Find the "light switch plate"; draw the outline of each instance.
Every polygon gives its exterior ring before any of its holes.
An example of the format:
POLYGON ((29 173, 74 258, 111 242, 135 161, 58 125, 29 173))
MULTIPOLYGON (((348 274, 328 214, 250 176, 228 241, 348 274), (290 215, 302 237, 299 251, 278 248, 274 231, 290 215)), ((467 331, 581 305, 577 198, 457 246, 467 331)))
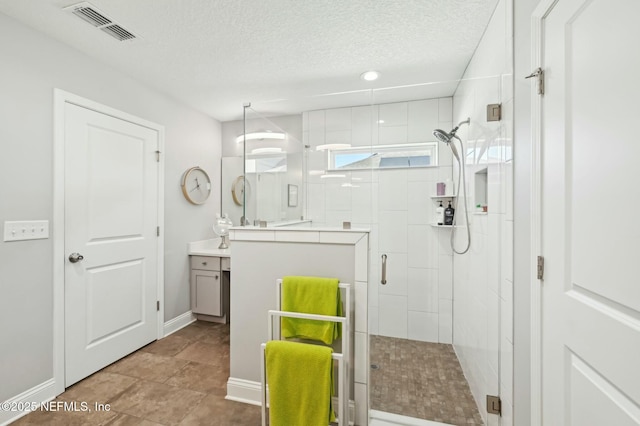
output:
POLYGON ((36 220, 32 221, 4 221, 4 242, 27 240, 42 239, 49 238, 49 220, 36 220))

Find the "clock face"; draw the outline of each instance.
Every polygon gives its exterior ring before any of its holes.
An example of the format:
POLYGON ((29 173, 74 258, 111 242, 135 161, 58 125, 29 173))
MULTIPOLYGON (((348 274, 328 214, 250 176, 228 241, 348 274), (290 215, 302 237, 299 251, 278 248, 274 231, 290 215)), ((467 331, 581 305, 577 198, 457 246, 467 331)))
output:
POLYGON ((243 206, 245 199, 249 197, 251 186, 250 188, 249 182, 245 180, 244 176, 238 176, 232 185, 232 197, 234 202, 238 205, 243 206))
POLYGON ((204 170, 199 167, 194 167, 187 170, 183 176, 182 185, 182 192, 186 199, 193 204, 202 204, 206 202, 211 192, 211 184, 209 176, 204 170))

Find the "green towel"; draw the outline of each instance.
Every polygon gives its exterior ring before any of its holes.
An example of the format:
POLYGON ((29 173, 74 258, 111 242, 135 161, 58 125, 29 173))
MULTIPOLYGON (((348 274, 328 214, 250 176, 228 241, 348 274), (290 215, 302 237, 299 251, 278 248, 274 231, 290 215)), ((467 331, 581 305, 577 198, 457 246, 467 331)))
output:
POLYGON ((333 367, 332 356, 332 351, 331 347, 295 342, 274 340, 267 342, 265 352, 267 381, 269 385, 269 412, 270 426, 326 426, 336 420, 331 404, 333 367))
MULTIPOLYGON (((300 312, 333 316, 342 316, 342 307, 339 287, 338 289, 339 280, 334 278, 287 276, 282 279, 282 311, 300 312)), ((281 322, 282 336, 286 338, 297 338, 317 340, 329 345, 341 336, 341 324, 335 322, 293 318, 282 318, 281 322)))

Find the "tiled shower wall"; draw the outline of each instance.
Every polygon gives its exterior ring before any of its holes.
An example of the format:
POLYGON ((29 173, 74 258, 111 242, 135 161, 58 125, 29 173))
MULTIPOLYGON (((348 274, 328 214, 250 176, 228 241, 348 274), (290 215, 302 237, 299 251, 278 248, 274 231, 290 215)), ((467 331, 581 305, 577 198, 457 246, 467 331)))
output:
POLYGON ((318 145, 330 143, 349 143, 354 146, 384 145, 436 141, 431 132, 437 128, 450 129, 452 125, 452 98, 434 99, 307 112, 303 114, 303 142, 309 146, 307 153, 307 209, 304 218, 313 220, 313 226, 341 226, 344 221, 352 222, 352 227, 364 226, 370 229, 369 333, 432 342, 452 343, 452 318, 453 300, 452 253, 449 247, 449 230, 431 226, 437 204, 430 196, 435 194, 436 182, 451 179, 452 155, 444 145, 439 146, 439 166, 415 169, 394 169, 371 171, 340 172, 344 178, 320 177, 328 167, 327 152, 315 151, 318 145), (382 254, 387 254, 387 285, 380 284, 382 254))
MULTIPOLYGON (((454 96, 453 106, 455 123, 471 117, 471 125, 461 127, 459 134, 467 146, 466 168, 468 189, 467 203, 470 208, 470 215, 472 244, 468 254, 454 256, 454 346, 478 406, 484 408, 486 395, 499 395, 502 400, 502 417, 488 413, 484 409, 480 410, 486 425, 512 425, 513 390, 512 386, 513 332, 513 280, 512 261, 513 239, 512 158, 512 127, 513 121, 511 0, 500 0, 488 28, 454 96), (487 104, 502 104, 502 121, 487 122, 486 114, 487 104), (487 214, 478 213, 474 207, 477 203, 487 204, 487 214)), ((464 246, 466 228, 458 228, 457 248, 464 246)), ((453 170, 457 177, 457 166, 453 170)))

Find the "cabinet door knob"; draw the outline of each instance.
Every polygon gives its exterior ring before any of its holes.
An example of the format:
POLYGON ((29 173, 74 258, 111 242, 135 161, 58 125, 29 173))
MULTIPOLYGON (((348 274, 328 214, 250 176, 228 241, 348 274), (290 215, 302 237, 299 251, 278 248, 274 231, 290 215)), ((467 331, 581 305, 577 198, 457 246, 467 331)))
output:
POLYGON ((219 277, 218 275, 215 275, 215 276, 216 281, 219 277))
POLYGON ((206 266, 207 264, 207 262, 202 262, 202 265, 206 266))

